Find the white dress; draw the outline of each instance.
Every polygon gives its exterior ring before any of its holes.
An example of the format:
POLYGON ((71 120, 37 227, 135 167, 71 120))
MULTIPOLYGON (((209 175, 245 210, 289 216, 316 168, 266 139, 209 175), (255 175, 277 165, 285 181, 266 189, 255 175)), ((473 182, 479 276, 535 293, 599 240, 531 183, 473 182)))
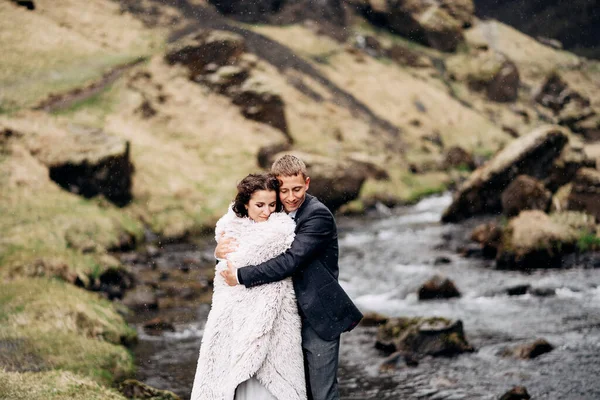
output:
POLYGON ((277 400, 267 389, 267 388, 258 381, 255 377, 251 377, 251 378, 243 382, 237 387, 235 396, 235 400, 277 400))
MULTIPOLYGON (((191 397, 192 400, 307 400, 302 349, 301 323, 292 281, 290 277, 280 281, 248 288, 242 285, 229 287, 219 273, 227 268, 227 262, 220 261, 216 266, 215 273, 213 298, 203 335, 191 397)), ((247 218, 238 218, 231 209, 217 224, 214 238, 219 239, 222 233, 237 240, 239 247, 228 256, 235 266, 257 265, 282 253, 291 246, 294 239, 295 222, 284 213, 272 213, 267 221, 256 223, 247 218)))

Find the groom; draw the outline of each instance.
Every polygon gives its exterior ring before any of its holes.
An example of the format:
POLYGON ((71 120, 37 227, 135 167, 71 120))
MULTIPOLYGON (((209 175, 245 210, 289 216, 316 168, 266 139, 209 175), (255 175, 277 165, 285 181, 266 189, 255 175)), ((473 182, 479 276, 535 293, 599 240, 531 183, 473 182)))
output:
MULTIPOLYGON (((300 314, 302 319, 302 344, 304 356, 308 398, 312 400, 338 400, 337 374, 340 338, 341 333, 355 327, 363 316, 338 283, 338 241, 336 224, 332 213, 317 198, 306 193, 310 183, 305 164, 297 157, 290 155, 284 155, 273 164, 271 172, 276 175, 280 183, 279 196, 287 213, 296 221, 295 238, 290 249, 281 255, 262 264, 240 268, 236 270, 232 268, 221 273, 229 285, 234 286, 240 284, 251 287, 281 280, 288 277, 292 277, 300 314)), ((218 245, 215 253, 218 258, 226 258, 233 244, 225 240, 218 245)))

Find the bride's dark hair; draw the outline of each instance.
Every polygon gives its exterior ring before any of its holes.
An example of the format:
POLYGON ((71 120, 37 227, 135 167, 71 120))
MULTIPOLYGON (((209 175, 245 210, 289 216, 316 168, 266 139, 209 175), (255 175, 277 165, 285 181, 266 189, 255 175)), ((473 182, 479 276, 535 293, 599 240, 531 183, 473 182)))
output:
POLYGON ((242 218, 248 216, 248 212, 245 206, 248 205, 252 195, 255 191, 261 190, 276 191, 276 210, 277 212, 282 210, 282 205, 279 196, 279 183, 275 175, 268 173, 263 173, 261 174, 250 174, 243 179, 237 186, 237 192, 232 208, 234 212, 237 216, 242 218))

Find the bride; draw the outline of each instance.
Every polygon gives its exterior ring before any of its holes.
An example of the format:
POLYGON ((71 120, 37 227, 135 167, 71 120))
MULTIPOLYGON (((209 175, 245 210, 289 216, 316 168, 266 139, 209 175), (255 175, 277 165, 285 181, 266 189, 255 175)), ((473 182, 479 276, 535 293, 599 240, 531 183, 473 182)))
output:
MULTIPOLYGON (((301 340, 301 323, 291 278, 247 289, 244 285, 228 286, 219 272, 228 268, 226 260, 219 260, 216 269, 212 305, 205 327, 192 391, 191 400, 306 400, 306 388, 301 340)), ((259 264, 282 253, 291 246, 294 238, 295 223, 282 209, 278 194, 278 180, 271 174, 250 174, 238 184, 236 197, 228 212, 216 223, 215 236, 217 242, 224 237, 234 237, 240 246, 227 259, 236 267, 259 264)))

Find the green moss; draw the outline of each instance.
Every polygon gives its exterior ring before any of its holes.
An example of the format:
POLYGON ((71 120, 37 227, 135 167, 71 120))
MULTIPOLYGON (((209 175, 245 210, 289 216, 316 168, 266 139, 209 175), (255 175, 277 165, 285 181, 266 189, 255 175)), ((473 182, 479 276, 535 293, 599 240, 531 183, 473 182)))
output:
POLYGON ((580 235, 577 241, 577 247, 580 252, 584 252, 596 250, 600 250, 600 238, 593 233, 585 232, 580 235))

